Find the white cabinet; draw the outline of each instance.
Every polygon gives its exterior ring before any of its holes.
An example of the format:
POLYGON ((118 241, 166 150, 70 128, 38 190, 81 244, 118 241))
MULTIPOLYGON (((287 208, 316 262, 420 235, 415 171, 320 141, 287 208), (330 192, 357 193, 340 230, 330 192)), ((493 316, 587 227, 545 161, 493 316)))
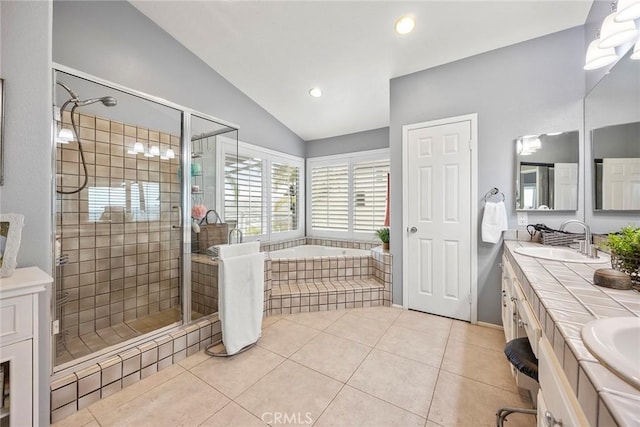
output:
POLYGON ((51 277, 35 267, 16 269, 13 277, 0 279, 0 361, 5 382, 3 406, 0 415, 2 425, 21 426, 48 424, 49 419, 41 420, 40 413, 41 399, 49 387, 40 378, 48 376, 47 358, 41 356, 49 351, 40 344, 40 322, 48 322, 48 304, 40 304, 39 295, 45 292, 52 281, 51 277), (42 366, 46 367, 47 372, 40 371, 42 366))
POLYGON ((539 372, 540 392, 538 396, 538 427, 569 426, 588 426, 589 424, 575 395, 556 357, 552 347, 545 336, 539 342, 539 372))

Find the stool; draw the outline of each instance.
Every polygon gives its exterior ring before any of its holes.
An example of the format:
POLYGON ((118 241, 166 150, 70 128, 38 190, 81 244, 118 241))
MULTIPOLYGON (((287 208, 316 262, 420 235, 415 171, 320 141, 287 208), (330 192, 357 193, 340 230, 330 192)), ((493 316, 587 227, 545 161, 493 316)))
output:
MULTIPOLYGON (((538 361, 534 354, 527 337, 510 340, 505 347, 504 352, 508 360, 512 364, 521 372, 538 382, 538 361)), ((519 413, 536 415, 537 411, 534 409, 504 407, 499 409, 496 414, 496 423, 497 427, 502 427, 506 417, 512 413, 519 413)))

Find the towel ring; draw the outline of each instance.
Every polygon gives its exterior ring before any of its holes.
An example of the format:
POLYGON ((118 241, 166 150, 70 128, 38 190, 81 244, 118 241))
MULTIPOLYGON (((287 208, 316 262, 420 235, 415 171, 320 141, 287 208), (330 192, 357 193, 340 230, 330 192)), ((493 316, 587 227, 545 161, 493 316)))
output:
POLYGON ((501 201, 505 202, 505 195, 496 187, 495 187, 491 189, 484 195, 483 200, 485 203, 489 200, 488 199, 499 194, 500 195, 502 196, 502 200, 501 201))

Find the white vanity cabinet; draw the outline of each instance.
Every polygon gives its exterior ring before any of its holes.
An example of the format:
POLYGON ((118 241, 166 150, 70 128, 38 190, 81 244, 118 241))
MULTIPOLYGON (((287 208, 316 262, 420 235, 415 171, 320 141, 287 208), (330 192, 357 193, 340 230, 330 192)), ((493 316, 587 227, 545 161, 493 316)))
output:
POLYGON ((0 279, 0 360, 4 385, 0 388, 4 394, 0 411, 1 425, 24 426, 48 424, 49 419, 41 419, 40 412, 42 390, 48 390, 48 384, 41 384, 41 377, 48 377, 48 364, 43 364, 42 354, 46 354, 48 350, 41 342, 41 322, 48 322, 49 307, 40 305, 39 297, 41 293, 45 294, 53 279, 36 267, 16 269, 12 277, 0 279))
POLYGON ((538 347, 539 367, 539 378, 540 388, 537 401, 537 427, 570 426, 588 426, 589 423, 568 381, 560 364, 557 359, 550 343, 546 337, 541 337, 538 347))
POLYGON ((585 426, 589 425, 583 412, 560 364, 556 357, 552 346, 544 334, 540 323, 516 275, 515 270, 507 257, 503 254, 502 293, 502 306, 505 335, 507 340, 527 336, 533 351, 538 359, 538 366, 539 384, 535 381, 513 368, 518 386, 530 390, 537 408, 537 427, 570 426, 585 426))

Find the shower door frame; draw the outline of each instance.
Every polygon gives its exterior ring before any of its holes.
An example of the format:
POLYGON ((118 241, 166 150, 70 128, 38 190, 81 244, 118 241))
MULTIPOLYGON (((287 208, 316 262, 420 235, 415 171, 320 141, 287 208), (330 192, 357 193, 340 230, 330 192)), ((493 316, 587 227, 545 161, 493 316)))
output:
MULTIPOLYGON (((56 348, 56 337, 53 333, 53 322, 57 320, 56 299, 58 280, 54 280, 55 286, 51 293, 51 319, 50 360, 49 375, 64 375, 95 364, 95 360, 109 357, 135 347, 142 341, 149 341, 192 323, 191 314, 191 225, 190 221, 191 187, 191 116, 197 116, 239 131, 240 126, 188 107, 169 101, 163 98, 130 88, 52 61, 51 69, 52 75, 52 99, 55 100, 56 80, 56 73, 60 72, 98 84, 181 112, 181 175, 182 182, 180 206, 180 220, 182 247, 179 266, 180 276, 181 318, 177 322, 108 347, 59 365, 55 366, 56 348)), ((50 237, 52 246, 55 250, 57 225, 56 217, 57 203, 57 187, 56 172, 51 177, 52 198, 51 210, 52 232, 50 237)), ((52 171, 57 172, 57 154, 55 105, 52 106, 51 151, 52 171)), ((55 275, 57 265, 54 253, 52 260, 52 271, 55 275)))

